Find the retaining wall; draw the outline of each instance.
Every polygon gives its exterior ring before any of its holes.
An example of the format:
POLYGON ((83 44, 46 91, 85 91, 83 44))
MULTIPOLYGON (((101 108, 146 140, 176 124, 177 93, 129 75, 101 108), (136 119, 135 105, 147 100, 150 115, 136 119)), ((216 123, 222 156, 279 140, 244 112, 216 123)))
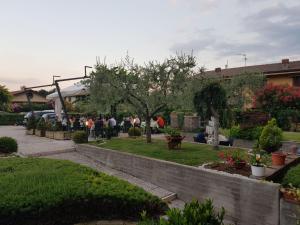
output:
POLYGON ((201 201, 207 198, 212 198, 216 207, 224 207, 227 215, 227 219, 235 224, 248 225, 279 225, 279 185, 277 184, 264 182, 251 179, 237 175, 233 175, 202 168, 198 168, 160 160, 144 157, 122 152, 100 148, 89 145, 77 145, 77 151, 98 161, 108 166, 127 173, 171 191, 177 193, 178 197, 185 201, 190 201, 195 198, 201 201))
POLYGON ((300 223, 300 205, 298 204, 293 203, 285 201, 286 200, 281 199, 280 204, 280 225, 299 225, 300 223))

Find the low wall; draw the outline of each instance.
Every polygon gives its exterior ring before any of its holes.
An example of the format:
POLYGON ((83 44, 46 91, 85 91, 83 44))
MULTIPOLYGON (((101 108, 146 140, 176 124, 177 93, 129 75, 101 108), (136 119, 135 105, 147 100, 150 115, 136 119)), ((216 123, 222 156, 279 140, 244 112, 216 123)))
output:
POLYGON ((178 197, 185 201, 190 201, 195 198, 201 201, 207 198, 212 198, 216 207, 224 207, 227 215, 227 219, 235 224, 250 225, 279 225, 279 185, 250 179, 242 176, 229 174, 206 169, 182 165, 175 163, 144 157, 112 150, 104 149, 89 145, 77 145, 76 149, 81 153, 94 159, 108 166, 127 173, 171 191, 177 193, 178 197))
POLYGON ((198 127, 199 129, 199 117, 197 116, 184 116, 184 125, 183 130, 186 131, 193 131, 197 129, 198 127))
POLYGON ((300 205, 298 204, 288 202, 282 199, 281 198, 280 205, 280 225, 296 225, 300 224, 300 205))

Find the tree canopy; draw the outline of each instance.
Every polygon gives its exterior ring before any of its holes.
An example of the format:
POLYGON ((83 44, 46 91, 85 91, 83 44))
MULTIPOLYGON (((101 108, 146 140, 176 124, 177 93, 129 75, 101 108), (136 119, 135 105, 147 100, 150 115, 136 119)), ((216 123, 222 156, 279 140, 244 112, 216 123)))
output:
POLYGON ((0 86, 0 109, 1 111, 5 111, 9 110, 10 105, 12 98, 12 96, 9 91, 5 86, 1 85, 0 86))
POLYGON ((176 103, 178 99, 187 89, 187 80, 194 75, 192 69, 195 65, 195 57, 188 55, 179 55, 166 59, 163 63, 157 62, 150 62, 142 66, 135 64, 128 56, 120 63, 118 65, 110 66, 104 63, 98 63, 96 66, 96 71, 91 74, 91 78, 87 82, 90 87, 91 99, 91 104, 96 104, 103 111, 108 111, 114 105, 121 103, 130 104, 137 114, 143 117, 146 121, 147 142, 151 142, 150 121, 151 118, 165 109, 176 103))

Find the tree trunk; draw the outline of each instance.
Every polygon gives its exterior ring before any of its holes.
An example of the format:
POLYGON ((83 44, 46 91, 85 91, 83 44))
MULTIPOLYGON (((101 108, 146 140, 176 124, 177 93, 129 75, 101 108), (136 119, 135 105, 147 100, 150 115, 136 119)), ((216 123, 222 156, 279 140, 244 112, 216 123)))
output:
POLYGON ((214 138, 213 145, 214 149, 218 149, 219 141, 219 115, 216 110, 212 107, 211 106, 211 111, 213 115, 212 118, 214 126, 213 125, 214 134, 214 138))
POLYGON ((147 143, 151 143, 151 129, 150 124, 151 118, 152 117, 148 116, 146 118, 146 135, 147 143))
POLYGON ((219 121, 218 117, 214 116, 212 117, 214 125, 213 128, 214 132, 214 136, 213 147, 216 149, 218 149, 219 141, 219 121))

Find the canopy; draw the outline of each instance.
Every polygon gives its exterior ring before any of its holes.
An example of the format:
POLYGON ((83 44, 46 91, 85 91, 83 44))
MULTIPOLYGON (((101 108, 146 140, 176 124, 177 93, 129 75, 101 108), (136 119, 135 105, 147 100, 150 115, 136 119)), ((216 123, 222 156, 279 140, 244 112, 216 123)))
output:
MULTIPOLYGON (((86 95, 90 92, 88 92, 88 88, 84 85, 80 83, 78 83, 63 89, 61 89, 61 93, 63 98, 66 97, 78 96, 82 95, 86 95)), ((57 92, 55 92, 51 94, 46 96, 46 99, 50 100, 54 100, 59 97, 57 92)))

